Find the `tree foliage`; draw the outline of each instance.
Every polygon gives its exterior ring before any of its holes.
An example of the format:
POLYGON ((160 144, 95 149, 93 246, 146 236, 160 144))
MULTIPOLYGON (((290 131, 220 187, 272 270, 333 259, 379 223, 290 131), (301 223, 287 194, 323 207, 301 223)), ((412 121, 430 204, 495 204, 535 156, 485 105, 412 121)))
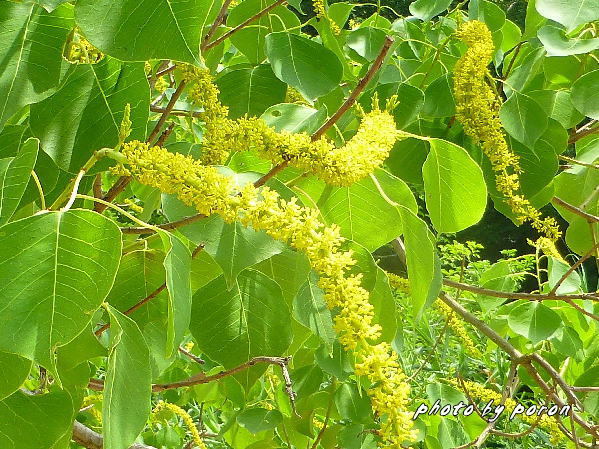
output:
POLYGON ((599 408, 598 320, 599 200, 599 5, 592 0, 467 1, 427 0, 370 3, 287 0, 0 0, 0 313, 0 447, 12 449, 295 448, 325 449, 515 447, 596 448, 599 408), (490 421, 489 404, 507 407, 499 419, 490 421))

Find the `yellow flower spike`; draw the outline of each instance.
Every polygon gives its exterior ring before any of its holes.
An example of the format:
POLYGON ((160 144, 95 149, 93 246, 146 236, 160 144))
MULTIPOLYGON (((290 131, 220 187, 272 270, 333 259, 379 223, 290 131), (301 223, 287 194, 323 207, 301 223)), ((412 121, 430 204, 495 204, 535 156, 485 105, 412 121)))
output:
POLYGON ((273 238, 287 243, 293 248, 306 254, 314 271, 319 275, 318 285, 322 288, 328 307, 338 309, 335 319, 335 328, 339 335, 339 340, 346 350, 354 350, 357 362, 356 373, 367 376, 374 386, 368 391, 376 415, 385 415, 380 432, 386 446, 397 447, 405 440, 413 439, 415 435, 407 406, 410 388, 396 360, 397 356, 386 343, 373 344, 381 335, 381 327, 374 323, 374 307, 368 302, 369 294, 361 285, 362 275, 349 274, 349 269, 356 263, 350 251, 343 251, 342 247, 344 240, 337 225, 328 226, 319 220, 319 211, 298 205, 295 199, 287 201, 267 187, 256 188, 251 183, 239 188, 227 177, 221 174, 213 167, 208 167, 188 156, 171 153, 163 148, 136 141, 123 144, 122 154, 126 157, 128 168, 121 167, 116 170, 129 173, 142 183, 158 188, 165 193, 175 194, 185 204, 195 207, 199 212, 207 215, 218 214, 227 222, 238 221, 257 230, 263 230, 273 238))
POLYGON ((74 32, 73 39, 70 43, 70 47, 68 48, 68 52, 65 56, 68 61, 75 64, 95 64, 99 62, 104 58, 104 54, 99 50, 93 46, 90 42, 77 32, 74 32))
POLYGON ((154 417, 162 410, 169 410, 178 416, 182 418, 185 425, 188 429, 192 436, 194 442, 197 447, 201 449, 207 449, 206 445, 202 439, 197 428, 188 412, 174 404, 169 403, 162 401, 160 401, 153 410, 152 415, 154 417))
POLYGON ((262 119, 244 117, 234 120, 227 118, 228 109, 218 101, 218 90, 208 70, 184 66, 184 78, 193 85, 188 97, 197 105, 205 109, 202 118, 205 122, 201 160, 208 165, 216 165, 225 163, 231 152, 253 150, 277 164, 285 162, 295 167, 314 174, 329 184, 340 186, 347 186, 366 177, 383 164, 396 141, 406 136, 396 129, 394 118, 390 113, 397 104, 397 96, 390 98, 382 110, 377 99, 373 100, 372 112, 363 113, 361 123, 357 132, 343 147, 337 148, 324 137, 314 142, 309 135, 302 133, 277 132, 262 119))
POLYGON ((330 24, 331 30, 335 35, 339 35, 341 32, 341 30, 337 24, 329 18, 326 9, 325 0, 313 0, 313 5, 316 15, 320 20, 327 19, 330 24))
POLYGON ((495 50, 491 33, 485 24, 479 21, 474 20, 462 24, 455 35, 469 46, 467 51, 457 62, 454 69, 454 94, 456 105, 456 117, 462 123, 465 133, 478 143, 489 160, 495 173, 497 190, 503 195, 505 200, 520 222, 531 222, 533 228, 554 242, 560 235, 557 223, 552 217, 542 219, 537 209, 525 198, 518 194, 520 187, 519 174, 521 170, 517 156, 509 149, 499 117, 501 102, 487 81, 490 76, 488 65, 492 58, 495 50))

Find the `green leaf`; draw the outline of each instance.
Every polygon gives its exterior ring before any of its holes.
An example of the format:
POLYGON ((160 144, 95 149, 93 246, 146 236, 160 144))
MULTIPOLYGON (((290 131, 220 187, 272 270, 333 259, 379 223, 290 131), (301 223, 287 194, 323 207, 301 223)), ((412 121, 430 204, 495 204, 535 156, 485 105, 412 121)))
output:
POLYGON ((433 225, 439 232, 448 233, 461 231, 479 222, 485 211, 487 200, 487 190, 482 170, 479 166, 462 147, 447 141, 439 139, 430 139, 430 151, 422 169, 425 189, 426 205, 433 225))
MULTIPOLYGON (((492 265, 481 274, 479 282, 483 288, 506 292, 513 292, 517 285, 513 275, 510 263, 506 260, 502 260, 492 265)), ((477 301, 485 314, 501 305, 507 300, 504 298, 500 298, 483 295, 477 295, 477 301)))
MULTIPOLYGON (((559 90, 560 91, 550 90, 535 90, 527 94, 536 101, 548 114, 549 118, 556 120, 566 129, 569 129, 581 122, 585 115, 578 112, 574 107, 571 100, 571 95, 569 91, 559 90)), ((547 129, 551 129, 550 125, 547 129)))
POLYGON ((150 357, 148 347, 140 330, 132 319, 122 314, 113 307, 108 306, 107 310, 110 316, 110 352, 107 363, 106 374, 103 396, 103 426, 104 448, 109 449, 127 449, 132 444, 143 429, 151 411, 151 380, 150 357))
POLYGON ((478 20, 484 22, 489 28, 493 32, 501 29, 505 23, 506 15, 502 8, 501 8, 496 4, 492 2, 484 0, 473 0, 468 3, 469 16, 470 20, 478 20))
POLYGON ((376 282, 370 292, 369 302, 374 306, 374 323, 382 327, 380 341, 392 342, 396 335, 398 326, 396 312, 396 304, 385 272, 376 266, 376 282))
POLYGON ((0 159, 0 226, 9 221, 16 210, 28 184, 31 174, 36 162, 39 148, 39 140, 30 138, 21 146, 16 157, 12 158, 0 159))
POLYGON ((239 424, 249 430, 252 434, 256 434, 260 432, 273 429, 282 421, 283 417, 278 410, 269 410, 261 408, 245 409, 241 414, 236 417, 239 424))
POLYGON ((263 113, 261 117, 268 125, 273 127, 277 132, 286 131, 292 133, 297 133, 304 132, 308 134, 314 133, 326 121, 327 117, 326 109, 315 109, 307 106, 296 104, 289 104, 285 103, 270 107, 263 113))
POLYGON ((370 27, 362 27, 349 33, 347 40, 347 46, 356 52, 356 53, 370 62, 375 60, 384 44, 386 37, 385 32, 379 29, 370 27))
POLYGON ((599 70, 594 70, 594 71, 587 73, 576 80, 572 86, 572 91, 571 98, 572 102, 578 111, 593 119, 599 119, 599 92, 597 88, 599 84, 599 70))
POLYGON ((434 17, 447 9, 451 3, 451 0, 417 0, 409 4, 409 10, 412 15, 423 21, 428 21, 434 17))
MULTIPOLYGON (((548 284, 549 288, 553 288, 561 278, 571 268, 568 264, 549 255, 548 260, 548 284)), ((570 294, 583 293, 581 279, 579 275, 576 271, 572 271, 568 276, 559 286, 556 292, 558 294, 570 294)))
POLYGON ((271 106, 284 101, 286 92, 287 86, 276 77, 267 63, 253 67, 233 70, 218 78, 216 83, 221 92, 219 97, 223 103, 229 107, 230 117, 234 119, 244 116, 259 116, 271 106))
POLYGON ((425 90, 425 99, 421 115, 428 118, 436 118, 449 117, 455 114, 455 101, 453 95, 453 79, 451 75, 447 74, 434 80, 425 90))
POLYGON ((333 90, 341 80, 343 69, 341 64, 335 54, 320 44, 301 36, 283 32, 277 32, 266 35, 265 48, 266 54, 276 76, 281 80, 297 89, 308 99, 315 99, 333 90))
POLYGON ((198 63, 200 35, 204 26, 220 6, 219 2, 214 0, 172 0, 168 2, 156 2, 152 0, 82 0, 77 2, 75 9, 76 21, 86 38, 104 53, 124 61, 144 61, 152 59, 172 59, 192 63, 198 63))
MULTIPOLYGON (((386 83, 378 86, 375 90, 381 104, 385 104, 386 100, 395 94, 400 99, 399 103, 392 112, 398 129, 403 129, 408 125, 416 120, 425 100, 424 93, 419 89, 406 83, 386 83)), ((360 97, 360 104, 367 110, 372 109, 372 104, 373 92, 367 92, 360 97)))
POLYGON ((408 273, 412 303, 412 313, 418 319, 426 308, 436 299, 440 291, 442 279, 440 261, 435 250, 435 240, 425 223, 410 210, 402 206, 400 208, 403 225, 408 273))
POLYGON ((538 37, 547 50, 548 56, 563 56, 588 53, 599 48, 599 38, 588 39, 570 38, 567 37, 565 31, 554 26, 546 25, 538 31, 538 37))
POLYGON ((530 97, 515 91, 501 107, 500 112, 500 119, 506 131, 513 137, 520 142, 532 148, 540 136, 544 133, 547 128, 548 122, 547 113, 530 97))
MULTIPOLYGON (((253 21, 250 26, 240 29, 229 38, 234 47, 247 57, 250 63, 254 64, 258 64, 264 61, 265 57, 264 45, 266 36, 272 32, 279 32, 296 29, 293 33, 299 33, 298 29, 301 23, 297 16, 291 11, 285 7, 280 5, 272 9, 268 13, 253 21)), ((273 0, 244 0, 231 9, 227 18, 227 25, 231 27, 236 27, 274 2, 273 0)))
POLYGON ((576 330, 570 327, 563 327, 557 331, 551 339, 552 345, 562 354, 566 356, 572 356, 576 357, 577 353, 583 349, 584 345, 576 330))
POLYGON ((72 431, 73 419, 73 405, 70 394, 63 391, 57 391, 42 395, 29 395, 19 391, 0 402, 0 446, 4 449, 53 449, 56 443, 66 433, 72 431))
POLYGON ((471 440, 460 423, 451 419, 441 417, 438 429, 438 437, 442 449, 452 449, 466 444, 471 440))
POLYGON ((51 94, 60 81, 63 61, 62 55, 64 43, 73 26, 73 9, 65 5, 60 7, 50 14, 36 4, 24 4, 3 0, 0 9, 0 27, 3 31, 0 35, 0 59, 2 63, 0 73, 0 130, 8 119, 26 105, 40 101, 51 94))
POLYGON ((364 392, 360 392, 355 384, 344 383, 336 390, 334 398, 336 407, 340 415, 343 419, 348 419, 354 422, 366 424, 370 421, 372 421, 370 399, 364 392))
MULTIPOLYGON (((371 178, 367 177, 353 184, 349 187, 326 187, 320 198, 315 199, 321 212, 327 223, 335 223, 340 226, 342 235, 347 238, 356 242, 373 251, 401 234, 401 219, 396 207, 383 198, 376 185, 371 178)), ((406 184, 398 178, 381 170, 376 170, 374 176, 388 198, 395 202, 405 206, 412 210, 417 210, 414 198, 406 184)))
MULTIPOLYGON (((271 238, 263 231, 257 231, 245 227, 238 222, 226 223, 218 216, 212 216, 181 228, 181 232, 196 244, 205 244, 204 251, 211 255, 221 267, 229 286, 233 285, 238 274, 245 269, 283 251, 286 245, 271 238)), ((174 195, 163 195, 163 209, 170 220, 177 220, 197 213, 193 208, 183 205, 174 195)))
MULTIPOLYGON (((281 356, 289 346, 292 335, 288 324, 291 317, 291 313, 284 299, 281 289, 277 283, 258 271, 248 269, 239 274, 232 288, 228 289, 223 275, 216 279, 194 294, 190 329, 201 350, 211 359, 219 363, 228 370, 257 356, 281 356)), ((239 373, 238 378, 245 387, 250 387, 265 369, 263 365, 239 373)))
POLYGON ((579 25, 599 19, 599 4, 594 0, 536 0, 536 9, 541 15, 547 18, 566 26, 570 31, 579 25))
POLYGON ((295 297, 293 303, 293 315, 301 324, 308 328, 321 339, 329 351, 332 351, 332 346, 335 339, 335 335, 331 313, 327 307, 324 297, 324 292, 317 286, 318 278, 312 271, 309 279, 304 283, 295 297))
POLYGON ((27 378, 31 370, 32 362, 29 360, 12 353, 4 352, 0 352, 0 370, 3 374, 0 378, 0 400, 3 399, 19 389, 19 388, 27 378))
POLYGON ((540 302, 526 301, 512 309, 508 317, 508 323, 511 329, 518 334, 527 338, 534 344, 551 337, 562 324, 560 315, 540 302))
POLYGON ((10 223, 0 228, 0 314, 12 317, 0 327, 0 348, 5 351, 13 352, 38 362, 55 373, 54 352, 56 348, 66 345, 86 327, 111 288, 117 270, 121 248, 121 234, 116 224, 107 218, 88 210, 72 210, 65 212, 48 212, 10 223))
POLYGON ((164 265, 166 276, 166 286, 169 294, 168 309, 168 324, 167 335, 166 356, 169 357, 173 355, 182 341, 187 330, 190 322, 192 300, 191 283, 191 254, 189 250, 181 240, 173 234, 166 232, 161 232, 160 236, 164 246, 166 255, 164 261, 164 265))
POLYGON ((253 268, 265 274, 279 284, 285 297, 287 303, 291 304, 300 289, 308 280, 311 268, 308 258, 302 253, 286 248, 279 254, 276 254, 254 266, 253 268))
POLYGON ((61 169, 75 173, 84 164, 94 151, 104 147, 111 148, 115 147, 119 141, 119 130, 126 104, 131 104, 132 132, 128 139, 144 140, 149 111, 149 87, 147 82, 143 64, 122 63, 106 56, 99 64, 81 64, 72 66, 67 75, 66 81, 55 94, 41 102, 31 106, 31 127, 34 135, 41 140, 42 148, 61 169))

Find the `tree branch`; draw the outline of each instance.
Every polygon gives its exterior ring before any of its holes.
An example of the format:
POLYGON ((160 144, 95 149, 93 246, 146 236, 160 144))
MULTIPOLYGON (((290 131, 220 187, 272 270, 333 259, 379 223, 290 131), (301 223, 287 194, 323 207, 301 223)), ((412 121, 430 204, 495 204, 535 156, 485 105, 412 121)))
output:
MULTIPOLYGON (((103 438, 100 434, 85 426, 77 421, 74 421, 72 438, 76 443, 89 449, 103 449, 103 438)), ((128 449, 157 449, 154 447, 139 443, 135 443, 128 449)))
MULTIPOLYGON (((156 225, 156 227, 165 230, 172 230, 185 225, 193 223, 201 219, 206 217, 206 215, 201 214, 197 214, 177 221, 167 223, 160 225, 156 225)), ((123 234, 140 234, 153 233, 154 231, 150 229, 142 227, 122 227, 121 230, 123 234)))
POLYGON ((583 218, 590 223, 599 223, 599 217, 588 213, 581 209, 573 205, 568 203, 557 197, 553 197, 551 201, 553 203, 563 207, 569 211, 583 218))
POLYGON ((592 293, 574 294, 561 295, 548 293, 549 294, 540 294, 516 292, 512 293, 493 290, 462 283, 448 279, 443 279, 443 284, 449 287, 455 288, 472 292, 483 295, 501 298, 533 300, 539 301, 546 300, 562 300, 566 301, 576 299, 599 301, 599 297, 592 293))
POLYGON ((225 0, 222 5, 217 16, 209 29, 207 33, 202 40, 202 43, 200 47, 201 51, 206 50, 206 46, 218 28, 223 22, 227 13, 229 7, 232 0, 225 0))
POLYGON ((204 46, 203 50, 208 50, 218 45, 224 41, 232 35, 236 33, 240 30, 246 27, 251 23, 260 18, 269 12, 273 9, 287 2, 287 0, 277 0, 276 2, 268 6, 252 16, 247 19, 243 22, 232 29, 217 39, 209 43, 204 46))
MULTIPOLYGON (((275 364, 280 366, 285 371, 292 356, 282 357, 277 357, 259 356, 253 358, 246 362, 231 369, 222 371, 213 375, 207 376, 202 372, 181 381, 162 384, 156 384, 152 385, 152 392, 160 392, 176 388, 189 387, 196 385, 203 384, 218 380, 230 376, 259 364, 275 364)), ((90 379, 88 388, 95 391, 102 391, 104 387, 104 381, 100 379, 90 379)), ((292 392, 294 399, 296 394, 292 392)))

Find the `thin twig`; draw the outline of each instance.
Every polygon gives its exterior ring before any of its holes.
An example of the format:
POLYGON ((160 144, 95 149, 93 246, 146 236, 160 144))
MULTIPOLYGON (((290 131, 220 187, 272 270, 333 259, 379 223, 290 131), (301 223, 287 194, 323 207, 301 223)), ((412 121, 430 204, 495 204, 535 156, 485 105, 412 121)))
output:
MULTIPOLYGON (((170 115, 189 117, 190 115, 194 117, 198 117, 202 116, 202 112, 196 111, 174 110, 170 111, 170 115)), ((167 110, 166 109, 161 107, 155 106, 151 106, 150 109, 152 112, 163 113, 167 110)))
MULTIPOLYGON (((179 220, 167 223, 160 225, 156 225, 156 227, 165 230, 172 230, 182 226, 190 224, 208 216, 201 214, 197 214, 192 216, 179 220)), ((122 227, 121 230, 123 234, 140 234, 153 233, 154 231, 150 229, 142 227, 122 227)))
MULTIPOLYGON (((213 375, 207 376, 203 373, 199 373, 181 381, 162 384, 156 384, 152 385, 152 391, 157 392, 203 384, 218 380, 238 373, 258 364, 273 364, 283 366, 288 363, 290 357, 276 357, 261 356, 253 358, 231 369, 221 371, 213 375)), ((88 386, 89 390, 102 391, 104 387, 104 381, 100 379, 90 379, 88 386)))
POLYGON ((562 155, 559 155, 558 158, 567 162, 569 162, 573 164, 595 169, 599 169, 599 164, 594 164, 588 163, 562 155))
MULTIPOLYGON (((74 421, 72 439, 78 444, 89 449, 103 449, 103 439, 102 435, 85 426, 77 421, 74 421)), ((131 449, 156 449, 155 447, 139 443, 135 443, 128 448, 131 449)))
POLYGON ((205 364, 205 360, 204 360, 201 358, 188 351, 184 348, 183 347, 179 347, 178 350, 183 354, 194 361, 199 364, 205 364))
POLYGON ((311 449, 316 449, 324 434, 327 428, 330 417, 333 402, 331 397, 331 401, 330 399, 328 404, 323 425, 313 443, 311 447, 311 449))
POLYGON ((501 298, 520 299, 540 301, 545 300, 568 300, 579 299, 595 301, 599 301, 599 297, 592 293, 574 294, 561 295, 555 294, 540 294, 517 292, 511 293, 488 289, 471 285, 458 282, 448 279, 443 279, 443 284, 449 287, 456 288, 476 293, 483 295, 501 298))
POLYGON ((566 279, 581 265, 589 258, 593 255, 594 251, 599 245, 596 245, 591 248, 591 250, 583 255, 576 263, 569 267, 569 269, 565 272, 552 289, 548 294, 556 294, 557 290, 566 279))
MULTIPOLYGON (((597 127, 587 127, 584 129, 582 129, 577 132, 570 137, 568 141, 568 144, 574 143, 579 140, 588 135, 599 132, 599 126, 595 126, 597 127)), ((597 123, 596 119, 595 121, 591 123, 597 123)))
POLYGON ((186 85, 185 80, 182 80, 175 91, 172 95, 160 118, 146 140, 146 142, 151 143, 155 139, 171 111, 172 111, 176 102, 181 95, 186 85))
POLYGON ((287 0, 277 0, 276 2, 268 6, 252 16, 247 19, 243 22, 213 41, 205 45, 204 46, 203 50, 208 50, 218 45, 237 32, 246 27, 251 23, 268 13, 273 9, 287 2, 287 0))
POLYGON ((599 223, 599 217, 588 213, 581 209, 573 205, 568 203, 561 199, 557 197, 553 197, 552 202, 563 207, 569 211, 583 218, 590 223, 599 223))
POLYGON ((218 28, 223 22, 226 16, 229 7, 232 0, 225 0, 222 5, 217 16, 214 21, 211 25, 207 33, 202 40, 202 43, 200 48, 203 52, 206 48, 206 46, 218 28))
POLYGON ((163 146, 163 145, 166 140, 170 135, 174 129, 175 125, 174 121, 167 126, 167 127, 161 134, 155 144, 157 146, 163 146))

